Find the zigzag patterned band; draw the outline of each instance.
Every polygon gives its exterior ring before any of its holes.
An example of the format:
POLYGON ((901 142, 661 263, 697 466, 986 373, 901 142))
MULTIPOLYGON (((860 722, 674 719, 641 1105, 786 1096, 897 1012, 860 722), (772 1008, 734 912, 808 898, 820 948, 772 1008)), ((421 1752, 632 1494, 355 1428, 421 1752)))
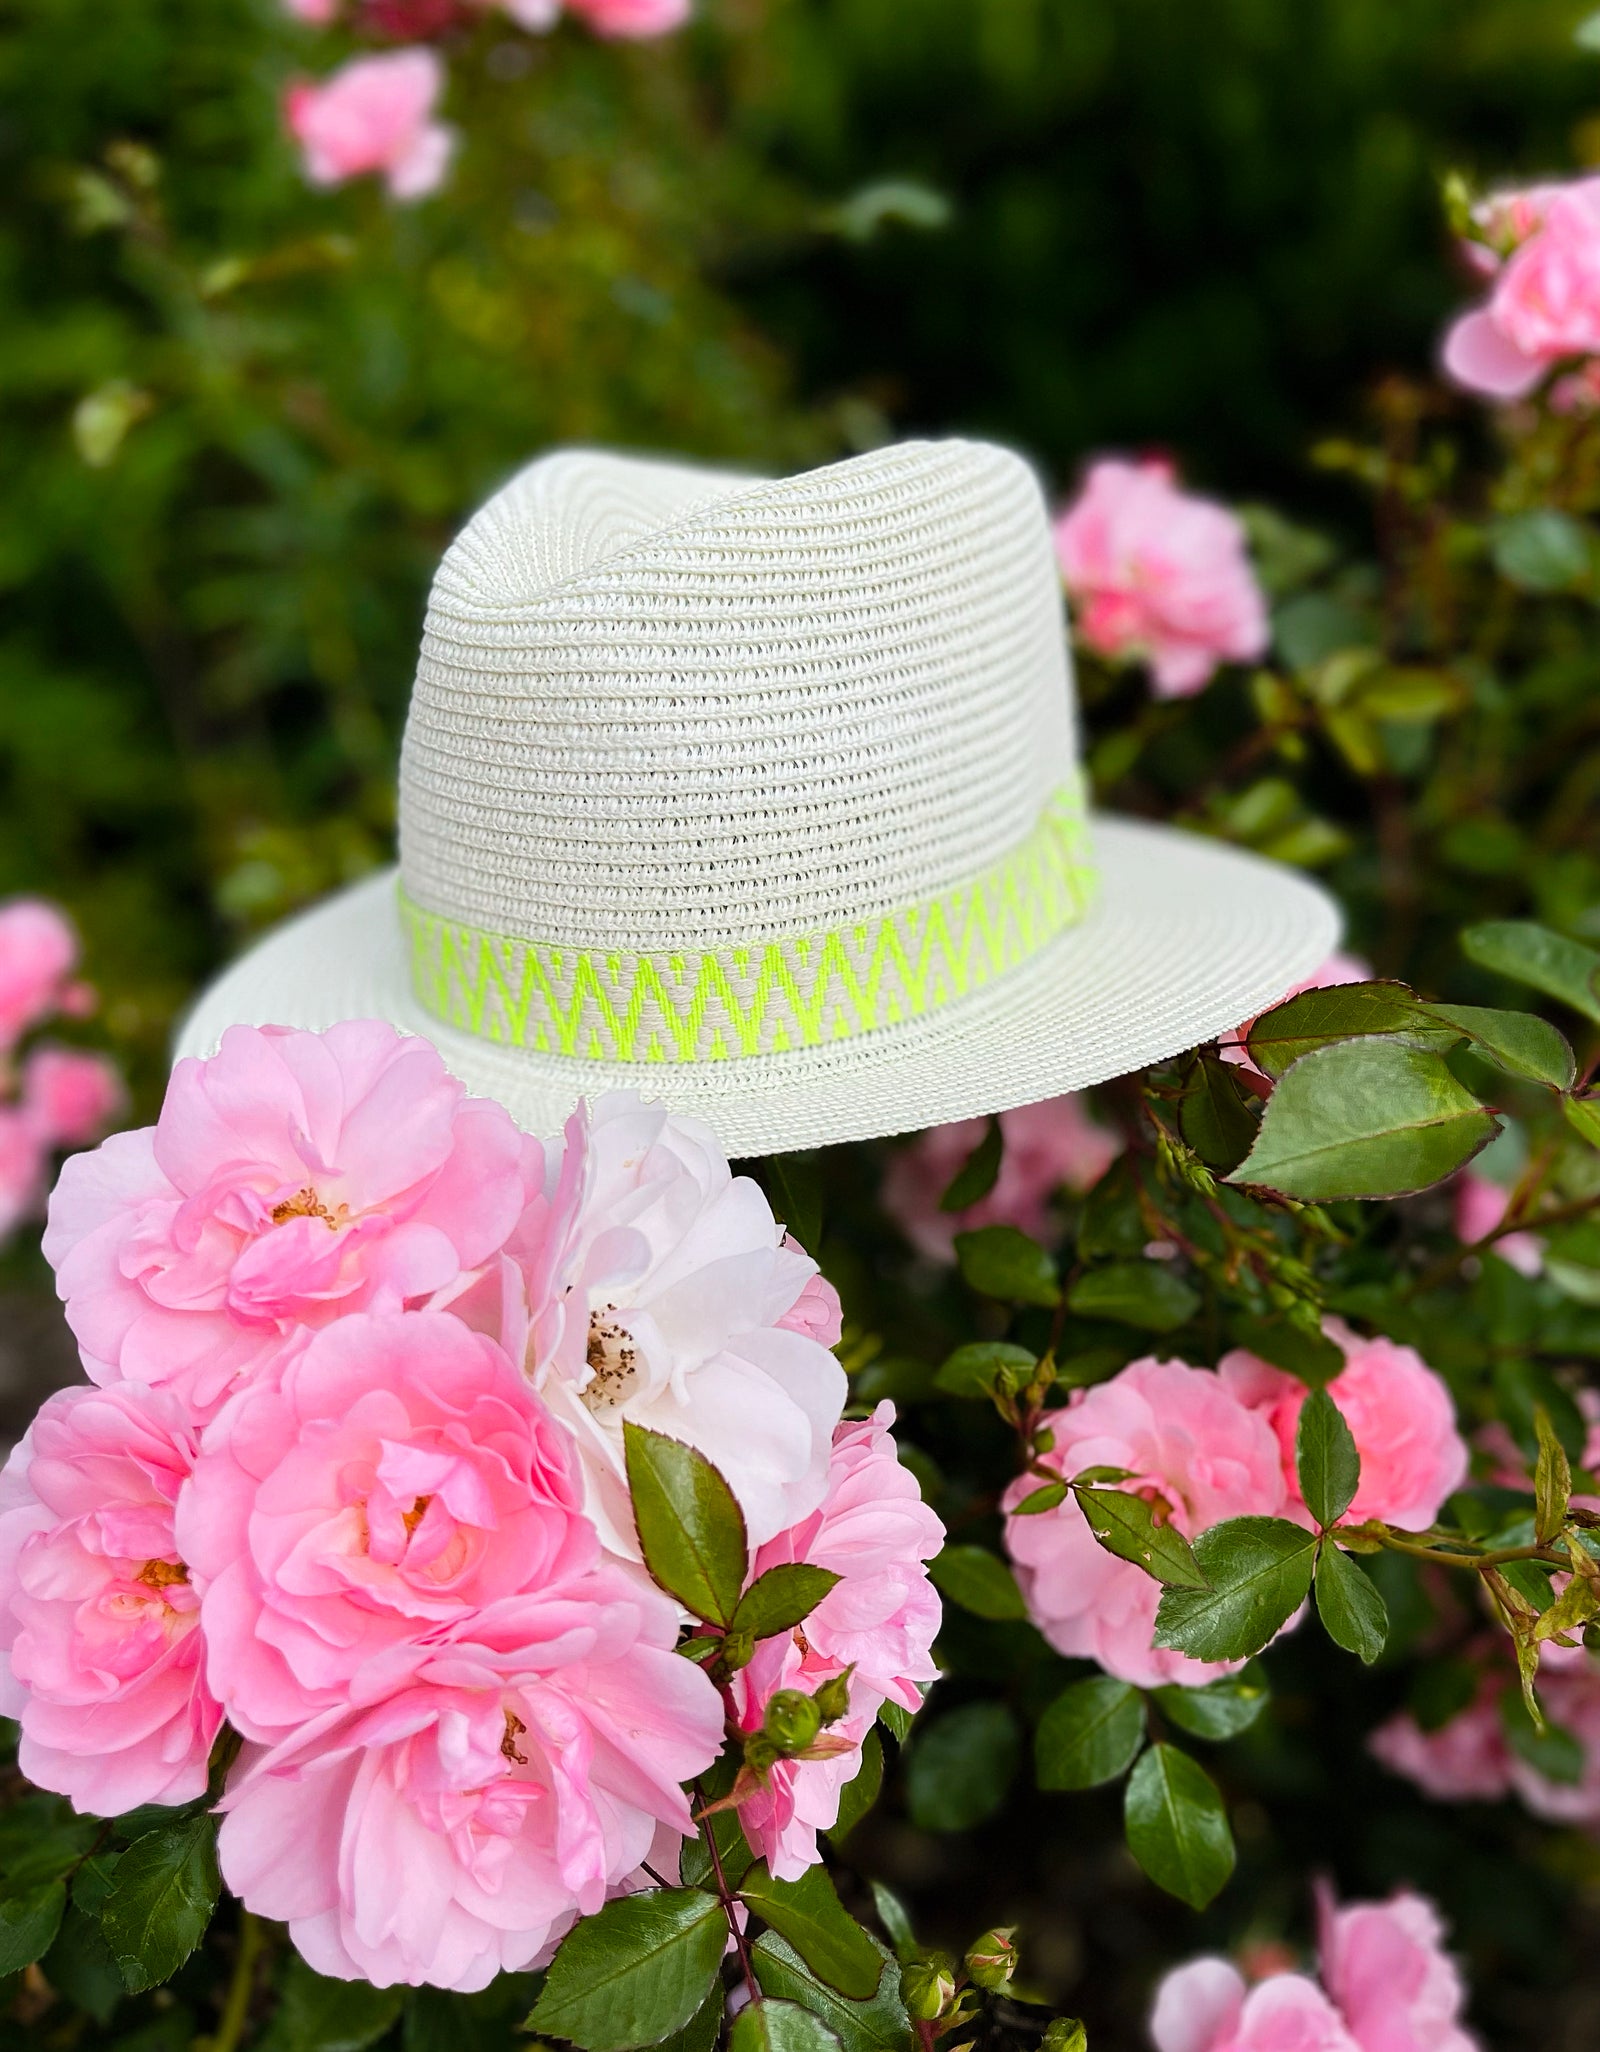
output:
POLYGON ((1066 786, 1055 792, 1030 836, 986 875, 928 901, 843 929, 706 952, 636 953, 580 950, 498 934, 427 912, 400 892, 401 913, 410 934, 414 993, 432 1017, 494 1042, 582 1059, 626 1063, 701 1063, 837 1042, 939 1010, 1014 969, 1083 917, 1093 900, 1095 880, 1080 790, 1066 786))

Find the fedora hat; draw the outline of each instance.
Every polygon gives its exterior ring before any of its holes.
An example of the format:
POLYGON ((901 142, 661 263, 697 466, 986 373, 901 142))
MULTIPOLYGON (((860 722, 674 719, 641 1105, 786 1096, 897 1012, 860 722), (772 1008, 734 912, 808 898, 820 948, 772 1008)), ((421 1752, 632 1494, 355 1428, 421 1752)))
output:
POLYGON ((1337 941, 1338 916, 1323 892, 1294 872, 1190 834, 1087 812, 1058 574, 1040 485, 1021 458, 983 442, 906 442, 779 481, 586 450, 560 451, 525 468, 475 515, 444 557, 433 583, 401 759, 398 863, 274 930, 204 992, 181 1032, 179 1053, 208 1054, 235 1022, 322 1028, 346 1017, 377 1016, 429 1037, 470 1091, 499 1100, 528 1131, 554 1130, 580 1097, 625 1084, 707 1121, 731 1153, 748 1155, 892 1133, 1038 1100, 1150 1064, 1233 1027, 1315 970, 1337 941))

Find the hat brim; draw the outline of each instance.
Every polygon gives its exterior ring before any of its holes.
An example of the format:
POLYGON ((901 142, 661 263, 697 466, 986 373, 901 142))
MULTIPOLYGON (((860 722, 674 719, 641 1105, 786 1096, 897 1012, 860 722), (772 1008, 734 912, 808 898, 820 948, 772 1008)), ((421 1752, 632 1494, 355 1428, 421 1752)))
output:
POLYGON ((1321 888, 1288 868, 1175 829, 1099 815, 1092 825, 1102 890, 1094 912, 1022 967, 962 1003, 917 1020, 828 1045, 696 1065, 618 1064, 542 1054, 492 1043, 439 1022, 413 996, 392 869, 365 880, 286 923, 255 946, 205 990, 179 1032, 178 1055, 209 1055, 229 1026, 240 1023, 322 1029, 345 1018, 376 1017, 428 1038, 471 1093, 498 1100, 525 1131, 557 1131, 580 1097, 629 1086, 707 1122, 731 1156, 752 1156, 905 1132, 1037 1101, 1136 1070, 1230 1031, 1315 971, 1339 942, 1340 914, 1321 888))

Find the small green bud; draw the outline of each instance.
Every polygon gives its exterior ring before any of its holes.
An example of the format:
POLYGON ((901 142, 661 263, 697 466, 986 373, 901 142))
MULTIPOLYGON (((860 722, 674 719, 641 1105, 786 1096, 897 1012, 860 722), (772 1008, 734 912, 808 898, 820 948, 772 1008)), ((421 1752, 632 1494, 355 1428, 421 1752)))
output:
POLYGON ((726 1632, 720 1643, 719 1665, 729 1673, 735 1672, 747 1665, 753 1656, 755 1645, 754 1633, 747 1629, 726 1632))
POLYGON ((901 1990, 907 2011, 914 2020, 929 2022, 938 2020, 954 2001, 957 1987, 956 1969, 948 1956, 940 1953, 928 1953, 906 1964, 902 1969, 901 1990))
POLYGON ((1087 2052, 1087 2029, 1081 2020, 1072 2018, 1057 2018, 1045 2029, 1039 2052, 1087 2052))
POLYGON ((1005 1988, 1014 1975, 1019 1962, 1012 1929, 998 1927, 990 1930, 976 1940, 965 1956, 967 1974, 974 1985, 983 1990, 992 1992, 1005 1988))
POLYGON ((776 1691, 766 1706, 762 1728, 768 1739, 785 1753, 798 1751, 809 1745, 818 1735, 824 1719, 818 1700, 794 1688, 776 1691))
POLYGON ((816 1690, 814 1699, 822 1724, 831 1724, 848 1714, 850 1703, 850 1680, 854 1666, 823 1682, 816 1690))
POLYGON ((744 1764, 756 1778, 765 1785, 766 1776, 783 1756, 783 1750, 762 1731, 749 1734, 744 1743, 744 1764))

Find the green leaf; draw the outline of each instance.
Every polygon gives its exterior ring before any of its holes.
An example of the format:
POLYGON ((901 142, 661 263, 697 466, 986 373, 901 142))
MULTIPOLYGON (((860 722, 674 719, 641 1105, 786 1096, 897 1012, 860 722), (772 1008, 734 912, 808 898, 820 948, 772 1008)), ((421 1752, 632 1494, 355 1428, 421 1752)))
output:
POLYGON ((1309 1594, 1317 1536, 1283 1519, 1253 1516, 1226 1521, 1197 1536, 1194 1557, 1211 1586, 1204 1589, 1174 1588, 1164 1591, 1158 1607, 1154 1644, 1208 1660, 1236 1660, 1260 1651, 1309 1594))
POLYGON ((776 1933, 766 1932, 751 1947, 752 1966, 763 1994, 773 1999, 794 2002, 818 2017, 837 2038, 844 2052, 913 2052, 914 2033, 900 1996, 900 1969, 886 1949, 877 1948, 884 1965, 876 1993, 868 2002, 849 2001, 815 1978, 792 1948, 776 1933))
POLYGON ((51 1946, 62 1923, 67 1897, 65 1882, 58 1879, 35 1884, 17 1893, 7 1893, 0 1901, 0 1974, 9 1975, 34 1962, 51 1946))
POLYGON ((1490 533, 1491 556, 1496 568, 1505 579, 1523 591, 1544 594, 1568 590, 1585 578, 1590 565, 1587 532, 1581 522, 1555 508, 1539 507, 1509 516, 1495 524, 1490 533))
POLYGON ((1242 1671, 1197 1688, 1171 1684, 1152 1690, 1152 1699, 1169 1721, 1195 1737, 1214 1742, 1229 1740, 1254 1724, 1270 1699, 1270 1690, 1258 1665, 1253 1661, 1242 1671))
POLYGON ((958 1397, 989 1398, 1001 1376, 1018 1388, 1030 1378, 1037 1365, 1037 1357, 1027 1349, 1006 1342, 986 1341, 965 1344, 950 1354, 934 1377, 935 1387, 947 1394, 958 1397))
POLYGON ((1141 1203, 1141 1178, 1136 1159, 1125 1152, 1113 1162, 1084 1200, 1078 1235, 1078 1255, 1082 1260, 1139 1255, 1152 1236, 1141 1203))
POLYGON ((565 2038, 589 2052, 627 2052, 627 2048, 650 2045, 683 2028, 699 2010, 717 1976, 728 1934, 727 1921, 716 1896, 696 1889, 662 1889, 621 1896, 577 1924, 560 1945, 550 1965, 543 1990, 527 2020, 527 2029, 565 2038))
POLYGON ((1557 1028, 1534 1013, 1443 1004, 1430 1007, 1435 1016, 1459 1028, 1482 1054, 1507 1073, 1566 1092, 1575 1080, 1575 1058, 1570 1044, 1557 1028))
POLYGON ((805 1563, 783 1563, 767 1570, 753 1582, 738 1602, 732 1622, 733 1630, 748 1630, 759 1640, 790 1631, 804 1621, 842 1577, 831 1571, 805 1563))
POLYGON ((840 2040, 818 2016, 798 2003, 767 1999, 747 2005, 734 2020, 729 2041, 729 2052, 840 2052, 840 2040))
POLYGON ((977 1203, 991 1192, 998 1178, 1003 1154, 1003 1134, 998 1117, 990 1117, 982 1139, 966 1160, 939 1199, 939 1209, 947 1213, 959 1213, 977 1203))
POLYGON ((1222 1799, 1207 1774, 1188 1754, 1166 1743, 1152 1746, 1137 1763, 1127 1783, 1124 1811, 1128 1847, 1144 1872, 1158 1886, 1197 1910, 1205 1908, 1231 1876, 1237 1856, 1222 1799))
POLYGON ((1062 1480, 1040 1484, 1012 1506, 1012 1515, 1040 1515, 1059 1507, 1070 1493, 1068 1484, 1062 1480))
POLYGON ((1440 1055, 1391 1041, 1364 1039, 1327 1046, 1302 1056, 1280 1079, 1267 1106, 1255 1148, 1230 1180, 1307 1202, 1409 1194, 1430 1186, 1456 1171, 1499 1131, 1499 1121, 1459 1084, 1440 1055))
POLYGON ((1258 1125, 1252 1102, 1238 1082, 1234 1068, 1209 1052, 1196 1055, 1186 1076, 1179 1108, 1179 1126, 1183 1139, 1207 1166, 1218 1173, 1229 1173, 1244 1158, 1253 1143, 1258 1125))
POLYGON ((868 1732, 861 1746, 861 1766, 850 1782, 842 1789, 836 1821, 825 1833, 833 1845, 841 1846, 860 1819, 870 1811, 881 1790, 884 1766, 882 1743, 875 1725, 868 1732))
POLYGON ((624 1420, 626 1473, 643 1557, 655 1581, 699 1617, 723 1625, 729 1624, 738 1606, 748 1566, 746 1528, 741 1510, 723 1477, 705 1457, 684 1443, 624 1420))
POLYGON ((1314 1390, 1302 1407, 1296 1433, 1296 1464, 1301 1495, 1319 1526, 1325 1529, 1336 1524, 1349 1508, 1359 1484, 1360 1458, 1350 1428, 1326 1389, 1314 1390))
POLYGON ((1376 980, 1301 992, 1258 1016, 1246 1037, 1249 1054, 1263 1073, 1275 1080, 1304 1055, 1334 1044, 1370 1036, 1404 1036, 1408 1044, 1444 1051, 1459 1038, 1459 1030, 1441 1027, 1406 984, 1376 980))
MULTIPOLYGON (((721 1978, 715 1980, 705 2000, 688 2023, 653 2047, 651 2052, 713 2052, 722 2030, 726 2000, 721 1978)), ((503 2052, 503 2048, 512 2041, 508 2038, 496 2045, 495 2052, 503 2052)))
POLYGON ((774 1209, 790 1233, 808 1252, 815 1254, 821 1242, 823 1221, 823 1198, 818 1155, 813 1152, 793 1152, 766 1158, 764 1180, 774 1209))
POLYGON ((111 1891, 101 1912, 102 1929, 130 1992, 138 1992, 166 1981, 196 1949, 210 1921, 221 1885, 216 1860, 216 1822, 211 1815, 204 1813, 140 1836, 118 1860, 111 1891))
POLYGON ((1571 1731, 1547 1719, 1542 1730, 1535 1726, 1519 1692, 1509 1689, 1501 1698, 1499 1709, 1501 1726, 1510 1749, 1529 1766, 1546 1779, 1564 1786, 1577 1786, 1583 1781, 1586 1763, 1585 1746, 1571 1731))
POLYGON ((776 1881, 763 1860, 752 1867, 737 1892, 747 1907, 787 1940, 817 1978, 853 2000, 867 2000, 877 1990, 882 1963, 872 1939, 842 1906, 826 1868, 816 1863, 795 1882, 776 1881))
POLYGON ((1382 1652, 1388 1637, 1389 1620, 1381 1594, 1361 1567, 1329 1540, 1320 1549, 1314 1575, 1316 1602, 1323 1625, 1336 1644, 1358 1656, 1364 1664, 1371 1665, 1382 1652))
POLYGON ((954 1246, 961 1275, 974 1290, 1001 1301, 1053 1307, 1061 1300, 1056 1266, 1042 1245, 1010 1225, 993 1225, 955 1235, 954 1246))
MULTIPOLYGON (((715 1872, 705 1842, 705 1831, 711 1831, 724 1876, 735 1887, 753 1862, 754 1856, 744 1836, 737 1810, 717 1810, 705 1819, 696 1835, 684 1841, 679 1861, 679 1878, 686 1888, 710 1888, 714 1886, 715 1872)), ((718 1787, 716 1793, 726 1793, 726 1787, 718 1787)))
POLYGON ((1535 1537, 1540 1545, 1549 1545, 1561 1531, 1566 1521, 1571 1493, 1572 1479, 1569 1459, 1554 1429, 1549 1413, 1543 1405, 1536 1405, 1534 1414, 1537 1448, 1535 1471, 1535 1537))
POLYGON ((1144 1498, 1122 1490, 1079 1486, 1075 1492, 1092 1535, 1110 1554, 1137 1565, 1161 1582, 1184 1587, 1203 1588, 1207 1581, 1186 1539, 1172 1524, 1157 1524, 1154 1506, 1144 1498))
POLYGON ((68 1904, 61 1926, 42 1962, 42 1972, 52 1988, 74 2006, 88 2012, 102 2026, 108 2023, 125 1993, 120 1971, 107 1945, 97 1919, 73 1901, 68 1904))
POLYGON ((1201 1300, 1197 1292, 1167 1263, 1147 1260, 1119 1261, 1088 1270, 1071 1288, 1068 1306, 1080 1316, 1105 1319, 1153 1332, 1169 1332, 1186 1323, 1199 1308, 1201 1300))
POLYGON ((993 1814, 1002 1805, 1018 1765, 1020 1742, 1015 1720, 1004 1704, 988 1701, 968 1704, 940 1716, 920 1732, 907 1752, 905 1772, 908 1804, 913 1821, 924 1829, 942 1833, 968 1830, 993 1814))
POLYGON ((1046 1709, 1035 1734, 1036 1780, 1042 1789, 1074 1790, 1092 1787, 1117 1778, 1127 1769, 1142 1744, 1145 1728, 1144 1700, 1138 1690, 1107 1675, 1097 1675, 1069 1685, 1046 1709))
POLYGON ((1317 1327, 1285 1317, 1264 1318, 1239 1313, 1229 1320, 1228 1331, 1234 1344, 1285 1370, 1314 1389, 1323 1385, 1342 1372, 1346 1364, 1343 1351, 1317 1327))
POLYGON ((1009 1621, 1025 1619, 1027 1610, 1011 1569, 999 1557, 976 1545, 946 1546, 928 1566, 934 1585, 952 1601, 976 1615, 994 1621, 1009 1621))
POLYGON ((890 1731, 898 1742, 903 1745, 909 1736, 916 1713, 893 1701, 888 1701, 879 1709, 878 1722, 890 1731))
POLYGON ((1600 953, 1534 922, 1493 920, 1470 927, 1460 936, 1463 951, 1471 961, 1563 1002, 1593 1022, 1600 1024, 1600 953))
POLYGON ((363 2052, 386 2034, 400 2014, 406 1997, 403 1987, 380 1989, 363 1982, 329 1979, 314 1972, 297 1954, 290 1955, 283 1971, 277 2008, 260 2043, 260 2052, 363 2052))
MULTIPOLYGON (((411 1990, 407 2001, 402 2041, 405 2052, 508 2052, 508 2048, 521 2042, 516 2030, 538 1992, 543 1976, 532 1973, 501 1973, 482 1990, 469 1994, 424 1987, 411 1990)), ((720 1985, 714 1992, 711 2038, 687 2045, 674 2038, 663 2042, 660 2052, 709 2052, 722 2012, 720 1985)))
POLYGON ((1574 1131, 1591 1146, 1600 1149, 1600 1097, 1581 1097, 1565 1099, 1562 1107, 1565 1118, 1574 1131))
POLYGON ((869 1883, 878 1915, 898 1958, 903 1962, 917 1952, 918 1948, 908 1913, 900 1899, 887 1885, 874 1878, 869 1883))
POLYGON ((1591 52, 1600 52, 1600 12, 1585 18, 1573 32, 1573 40, 1578 47, 1591 52))

